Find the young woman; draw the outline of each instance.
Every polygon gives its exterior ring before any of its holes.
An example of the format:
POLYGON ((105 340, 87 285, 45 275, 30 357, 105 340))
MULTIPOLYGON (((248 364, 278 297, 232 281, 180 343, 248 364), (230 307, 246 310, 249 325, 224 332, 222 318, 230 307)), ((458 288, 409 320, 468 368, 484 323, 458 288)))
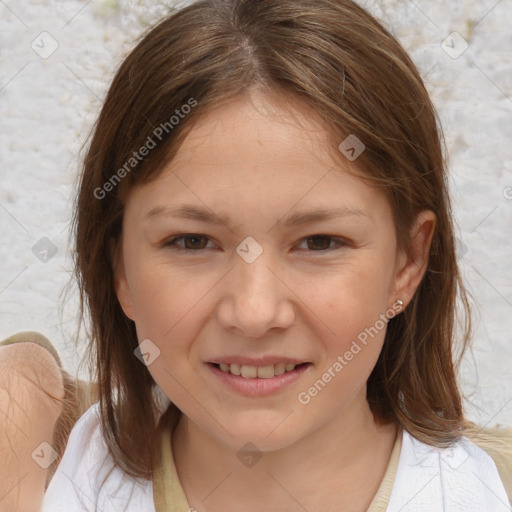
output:
POLYGON ((468 305, 457 266, 441 134, 432 103, 413 63, 396 40, 366 11, 349 0, 202 0, 176 11, 148 32, 119 68, 101 111, 84 164, 76 211, 76 263, 83 304, 90 314, 99 399, 75 424, 62 460, 48 488, 42 511, 108 510, 155 511, 368 511, 510 511, 507 493, 506 443, 494 458, 476 444, 478 430, 464 418, 452 349, 455 343, 467 344, 469 329, 459 335, 455 329, 457 296, 467 314, 468 305))

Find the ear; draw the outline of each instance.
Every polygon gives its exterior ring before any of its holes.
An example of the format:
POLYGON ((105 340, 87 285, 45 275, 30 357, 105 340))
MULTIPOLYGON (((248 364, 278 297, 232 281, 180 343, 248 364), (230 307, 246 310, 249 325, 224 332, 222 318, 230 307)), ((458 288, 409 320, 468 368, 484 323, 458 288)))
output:
MULTIPOLYGON (((116 295, 123 311, 128 318, 134 321, 135 317, 131 292, 126 276, 124 264, 124 260, 121 247, 119 247, 114 258, 114 279, 116 295)), ((121 241, 118 245, 122 246, 121 241)))
POLYGON ((424 210, 418 214, 409 233, 411 244, 411 253, 408 254, 404 251, 400 251, 397 260, 397 264, 391 300, 395 301, 398 299, 402 300, 404 309, 411 300, 423 277, 428 266, 429 254, 432 239, 435 229, 437 219, 435 213, 430 210, 424 210))

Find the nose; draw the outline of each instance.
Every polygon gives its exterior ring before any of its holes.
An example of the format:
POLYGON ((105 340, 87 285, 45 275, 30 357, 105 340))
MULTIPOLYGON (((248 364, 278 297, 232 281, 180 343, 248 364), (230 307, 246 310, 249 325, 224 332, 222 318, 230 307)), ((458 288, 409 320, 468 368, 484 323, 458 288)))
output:
POLYGON ((217 310, 217 317, 220 324, 227 330, 240 336, 255 338, 265 337, 271 330, 286 329, 295 323, 294 295, 283 278, 282 268, 269 258, 264 251, 254 262, 249 263, 237 256, 234 260, 234 267, 229 273, 222 289, 222 297, 217 310))

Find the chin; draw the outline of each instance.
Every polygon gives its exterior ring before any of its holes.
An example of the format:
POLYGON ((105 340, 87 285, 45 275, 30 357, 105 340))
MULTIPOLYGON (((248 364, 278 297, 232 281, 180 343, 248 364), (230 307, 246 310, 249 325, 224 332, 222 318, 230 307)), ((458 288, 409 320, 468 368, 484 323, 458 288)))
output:
POLYGON ((302 429, 299 429, 295 421, 293 423, 281 413, 268 416, 264 422, 262 419, 262 413, 253 414, 230 421, 226 429, 232 434, 232 438, 224 432, 222 436, 225 444, 229 444, 231 449, 239 450, 248 443, 252 443, 260 452, 274 451, 286 448, 301 439, 305 433, 301 434, 302 429))

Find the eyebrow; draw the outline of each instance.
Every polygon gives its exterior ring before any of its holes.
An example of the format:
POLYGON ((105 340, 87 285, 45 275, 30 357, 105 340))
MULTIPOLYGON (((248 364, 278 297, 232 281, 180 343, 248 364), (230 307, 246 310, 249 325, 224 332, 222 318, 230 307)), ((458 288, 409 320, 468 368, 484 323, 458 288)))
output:
MULTIPOLYGON (((151 209, 144 217, 145 219, 161 215, 171 216, 186 219, 199 221, 216 225, 225 225, 230 226, 231 222, 229 216, 222 214, 216 214, 206 209, 190 204, 186 204, 176 207, 158 206, 151 209)), ((351 216, 369 218, 369 214, 361 209, 349 207, 337 207, 328 209, 322 208, 294 213, 278 221, 277 224, 283 224, 286 226, 296 226, 343 217, 351 216)))

